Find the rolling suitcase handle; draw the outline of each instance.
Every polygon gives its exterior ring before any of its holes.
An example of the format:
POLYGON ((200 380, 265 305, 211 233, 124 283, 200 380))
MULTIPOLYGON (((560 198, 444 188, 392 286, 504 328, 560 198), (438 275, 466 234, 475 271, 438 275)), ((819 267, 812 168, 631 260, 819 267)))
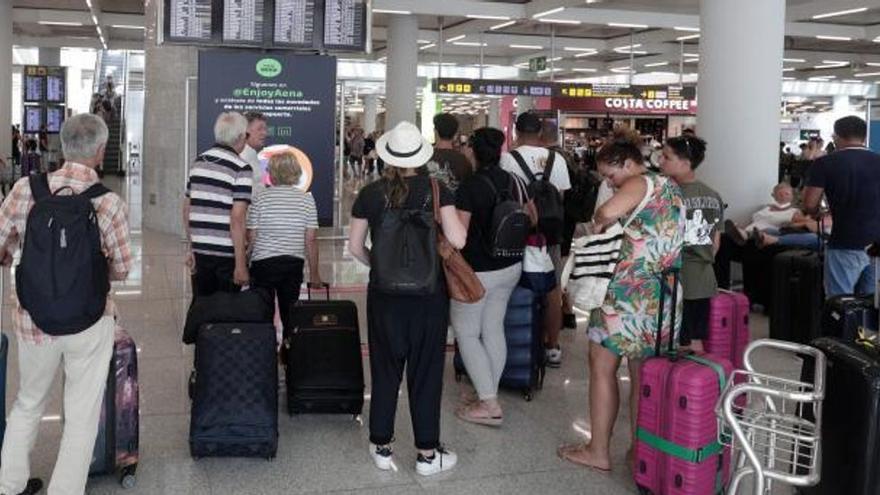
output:
POLYGON ((658 279, 660 289, 657 328, 657 333, 655 343, 655 356, 660 357, 662 353, 662 334, 664 319, 664 312, 666 288, 666 282, 671 273, 673 280, 671 302, 672 311, 670 321, 670 335, 668 349, 668 354, 675 358, 675 322, 678 298, 679 269, 671 269, 661 273, 658 279))
POLYGON ((310 282, 307 285, 307 294, 309 301, 313 300, 312 294, 312 290, 319 290, 324 289, 327 301, 331 300, 330 293, 330 283, 323 282, 320 284, 314 284, 310 282))

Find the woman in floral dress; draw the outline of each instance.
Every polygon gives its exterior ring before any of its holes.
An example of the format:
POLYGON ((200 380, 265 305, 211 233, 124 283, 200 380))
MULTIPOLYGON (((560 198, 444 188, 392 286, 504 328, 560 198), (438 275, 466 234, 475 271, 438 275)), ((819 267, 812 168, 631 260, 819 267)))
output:
MULTIPOLYGON (((565 460, 604 471, 611 470, 610 439, 619 408, 619 390, 616 374, 623 357, 627 358, 630 374, 630 400, 632 431, 635 431, 639 393, 639 370, 642 359, 654 353, 661 286, 669 288, 669 283, 661 283, 661 274, 679 266, 685 226, 684 202, 680 190, 674 181, 647 170, 636 138, 620 134, 597 154, 598 170, 616 191, 614 195, 597 210, 588 228, 589 232, 601 232, 615 222, 625 221, 642 201, 650 188, 650 198, 644 208, 626 228, 620 257, 602 307, 592 312, 589 324, 589 358, 591 439, 589 443, 561 446, 557 454, 565 460)), ((664 330, 669 328, 670 297, 666 297, 664 330)), ((676 317, 676 336, 681 317, 676 317)), ((675 312, 680 316, 681 299, 675 312)), ((664 333, 664 340, 669 337, 667 329, 664 333)))

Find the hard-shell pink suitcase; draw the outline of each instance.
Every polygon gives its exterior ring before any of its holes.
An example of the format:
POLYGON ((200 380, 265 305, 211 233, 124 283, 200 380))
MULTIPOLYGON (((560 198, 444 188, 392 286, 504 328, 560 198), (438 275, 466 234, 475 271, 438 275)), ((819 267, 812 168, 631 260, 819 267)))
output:
POLYGON ((708 337, 704 342, 705 352, 730 360, 735 369, 742 369, 744 352, 750 340, 749 321, 750 303, 747 295, 737 292, 721 291, 711 299, 708 337))
MULTIPOLYGON (((729 478, 729 450, 718 442, 715 406, 732 371, 732 364, 725 359, 709 355, 680 355, 674 350, 674 337, 666 353, 662 353, 659 335, 656 344, 657 357, 648 358, 641 368, 640 377, 641 392, 639 401, 635 455, 634 477, 641 493, 657 495, 709 495, 721 493, 729 478)), ((663 319, 664 294, 668 288, 664 288, 661 292, 658 330, 663 319)), ((672 292, 672 308, 676 307, 677 294, 672 292)))

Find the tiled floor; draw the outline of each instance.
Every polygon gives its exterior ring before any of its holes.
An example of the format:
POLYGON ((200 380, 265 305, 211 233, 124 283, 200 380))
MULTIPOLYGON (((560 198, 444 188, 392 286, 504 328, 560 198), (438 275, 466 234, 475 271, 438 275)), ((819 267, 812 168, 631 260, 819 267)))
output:
MULTIPOLYGON (((87 489, 90 494, 275 494, 331 492, 391 494, 420 493, 535 493, 620 494, 637 493, 623 461, 629 434, 625 402, 614 439, 614 472, 609 476, 561 462, 554 453, 560 443, 583 440, 589 429, 587 413, 586 339, 581 329, 563 333, 564 365, 560 370, 549 370, 544 389, 526 403, 518 392, 504 392, 505 425, 497 430, 460 422, 453 414, 457 389, 450 363, 446 370, 441 436, 450 448, 459 452, 460 465, 452 471, 427 480, 413 473, 415 455, 405 392, 399 405, 396 451, 398 472, 377 472, 367 454, 368 436, 366 428, 344 416, 280 416, 280 444, 277 458, 272 461, 241 459, 192 459, 188 453, 189 400, 185 389, 193 351, 179 341, 189 293, 189 283, 182 261, 182 245, 177 237, 145 231, 135 235, 138 265, 127 282, 113 287, 124 325, 138 343, 140 360, 141 416, 141 459, 135 489, 123 491, 112 477, 94 478, 87 489)), ((344 241, 326 240, 322 242, 322 275, 342 290, 337 296, 357 301, 363 310, 365 270, 344 254, 344 241)), ((50 476, 60 435, 60 381, 45 415, 33 459, 33 475, 50 476)), ((8 406, 17 388, 17 355, 14 342, 10 353, 8 406)), ((766 319, 756 315, 752 324, 756 335, 766 335, 766 319)), ((765 361, 778 369, 790 370, 795 363, 769 358, 765 361)), ((7 287, 3 299, 7 315, 11 287, 7 287)), ((623 380, 624 398, 628 382, 623 380)))

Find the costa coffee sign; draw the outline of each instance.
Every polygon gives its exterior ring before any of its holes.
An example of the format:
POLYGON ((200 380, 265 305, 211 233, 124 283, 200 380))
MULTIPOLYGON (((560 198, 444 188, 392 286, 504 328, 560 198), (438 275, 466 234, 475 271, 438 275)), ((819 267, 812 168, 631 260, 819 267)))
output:
POLYGON ((691 107, 695 102, 687 100, 652 99, 632 98, 605 98, 604 101, 605 108, 611 110, 647 110, 652 111, 659 110, 665 112, 673 111, 678 112, 687 112, 691 111, 691 107))
POLYGON ((556 110, 601 113, 644 115, 697 115, 697 100, 685 99, 656 99, 631 97, 579 98, 567 98, 563 97, 551 99, 551 109, 556 110))

